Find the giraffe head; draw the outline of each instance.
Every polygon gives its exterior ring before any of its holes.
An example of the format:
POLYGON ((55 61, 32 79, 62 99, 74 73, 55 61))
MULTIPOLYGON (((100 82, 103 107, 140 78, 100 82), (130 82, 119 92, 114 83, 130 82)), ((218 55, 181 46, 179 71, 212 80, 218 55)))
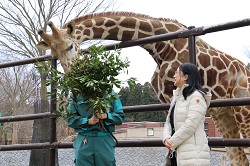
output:
POLYGON ((66 29, 60 29, 56 28, 54 24, 51 22, 48 23, 52 31, 52 34, 48 34, 43 31, 42 29, 38 30, 38 34, 40 35, 43 40, 36 45, 37 48, 41 50, 46 50, 51 49, 51 53, 53 57, 59 59, 65 73, 69 72, 70 70, 70 66, 74 60, 79 58, 80 51, 80 47, 78 42, 74 39, 73 35, 75 31, 75 27, 73 23, 69 24, 68 25, 66 29))

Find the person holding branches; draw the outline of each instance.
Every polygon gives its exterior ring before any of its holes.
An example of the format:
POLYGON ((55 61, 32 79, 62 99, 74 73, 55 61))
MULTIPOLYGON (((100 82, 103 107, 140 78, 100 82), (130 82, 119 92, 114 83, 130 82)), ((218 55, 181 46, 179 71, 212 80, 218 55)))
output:
POLYGON ((82 96, 78 94, 77 103, 73 99, 66 108, 74 114, 67 119, 67 125, 75 130, 78 134, 73 144, 74 149, 75 153, 74 154, 75 158, 74 162, 76 166, 115 166, 116 164, 115 156, 114 151, 117 143, 115 138, 112 134, 115 130, 115 125, 121 125, 124 120, 124 113, 122 108, 122 104, 119 98, 115 99, 112 103, 108 103, 113 107, 106 111, 106 113, 100 113, 99 111, 92 108, 89 110, 88 106, 88 102, 84 101, 82 96))
POLYGON ((163 143, 167 148, 167 152, 166 161, 165 165, 178 166, 210 166, 210 149, 208 145, 208 141, 204 129, 204 123, 206 111, 210 104, 211 98, 211 93, 207 92, 203 89, 201 85, 201 81, 197 67, 191 63, 182 63, 175 72, 174 79, 175 80, 174 84, 177 88, 173 92, 173 97, 170 106, 169 112, 167 116, 163 131, 163 143))

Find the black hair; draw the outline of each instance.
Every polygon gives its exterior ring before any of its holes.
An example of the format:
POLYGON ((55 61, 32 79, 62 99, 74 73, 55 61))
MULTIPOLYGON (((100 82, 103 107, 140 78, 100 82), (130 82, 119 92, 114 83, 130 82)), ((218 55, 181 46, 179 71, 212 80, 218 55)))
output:
POLYGON ((185 99, 190 95, 196 90, 197 90, 202 93, 202 92, 206 94, 205 90, 203 89, 201 85, 201 81, 199 73, 197 68, 194 64, 187 62, 189 63, 184 63, 179 66, 179 71, 183 71, 182 72, 185 76, 187 73, 188 77, 187 82, 188 86, 183 89, 183 95, 185 99))

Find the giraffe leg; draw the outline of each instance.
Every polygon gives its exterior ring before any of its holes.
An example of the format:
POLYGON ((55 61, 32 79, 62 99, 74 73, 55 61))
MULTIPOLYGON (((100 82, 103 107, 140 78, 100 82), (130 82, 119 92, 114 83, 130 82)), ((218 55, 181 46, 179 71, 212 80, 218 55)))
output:
MULTIPOLYGON (((238 125, 239 126, 242 137, 246 139, 249 138, 250 138, 250 106, 248 105, 240 107, 233 107, 235 113, 234 115, 238 125)), ((250 147, 248 147, 249 153, 250 151, 250 147)))
MULTIPOLYGON (((218 112, 212 116, 216 126, 222 134, 223 136, 223 138, 240 138, 240 134, 239 129, 236 122, 234 117, 233 114, 230 114, 230 110, 231 112, 233 111, 232 109, 228 107, 227 108, 223 107, 225 108, 220 108, 218 112)), ((249 166, 249 163, 243 148, 241 147, 226 147, 226 151, 228 156, 230 160, 231 166, 249 166)))

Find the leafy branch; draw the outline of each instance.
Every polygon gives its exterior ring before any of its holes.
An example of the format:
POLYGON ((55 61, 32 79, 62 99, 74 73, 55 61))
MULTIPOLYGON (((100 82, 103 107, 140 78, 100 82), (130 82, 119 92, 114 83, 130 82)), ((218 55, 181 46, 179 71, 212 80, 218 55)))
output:
MULTIPOLYGON (((71 70, 66 74, 54 69, 50 66, 37 66, 37 70, 42 70, 48 72, 50 77, 47 81, 47 85, 50 85, 52 81, 56 83, 57 95, 56 93, 57 99, 56 101, 59 103, 59 110, 53 111, 60 117, 67 119, 72 113, 67 109, 68 102, 64 100, 69 97, 76 102, 77 102, 79 94, 88 104, 88 110, 97 110, 101 113, 105 113, 107 109, 112 107, 109 103, 111 103, 120 96, 112 92, 114 87, 121 88, 121 84, 125 82, 120 80, 116 78, 121 72, 128 73, 128 68, 130 64, 127 58, 123 61, 120 56, 121 53, 120 50, 106 51, 103 46, 96 47, 98 46, 93 45, 89 48, 88 53, 82 53, 79 59, 75 60, 71 66, 71 70)), ((136 78, 131 78, 126 80, 131 89, 135 86, 136 78)), ((50 96, 53 94, 49 93, 47 94, 50 96)))

